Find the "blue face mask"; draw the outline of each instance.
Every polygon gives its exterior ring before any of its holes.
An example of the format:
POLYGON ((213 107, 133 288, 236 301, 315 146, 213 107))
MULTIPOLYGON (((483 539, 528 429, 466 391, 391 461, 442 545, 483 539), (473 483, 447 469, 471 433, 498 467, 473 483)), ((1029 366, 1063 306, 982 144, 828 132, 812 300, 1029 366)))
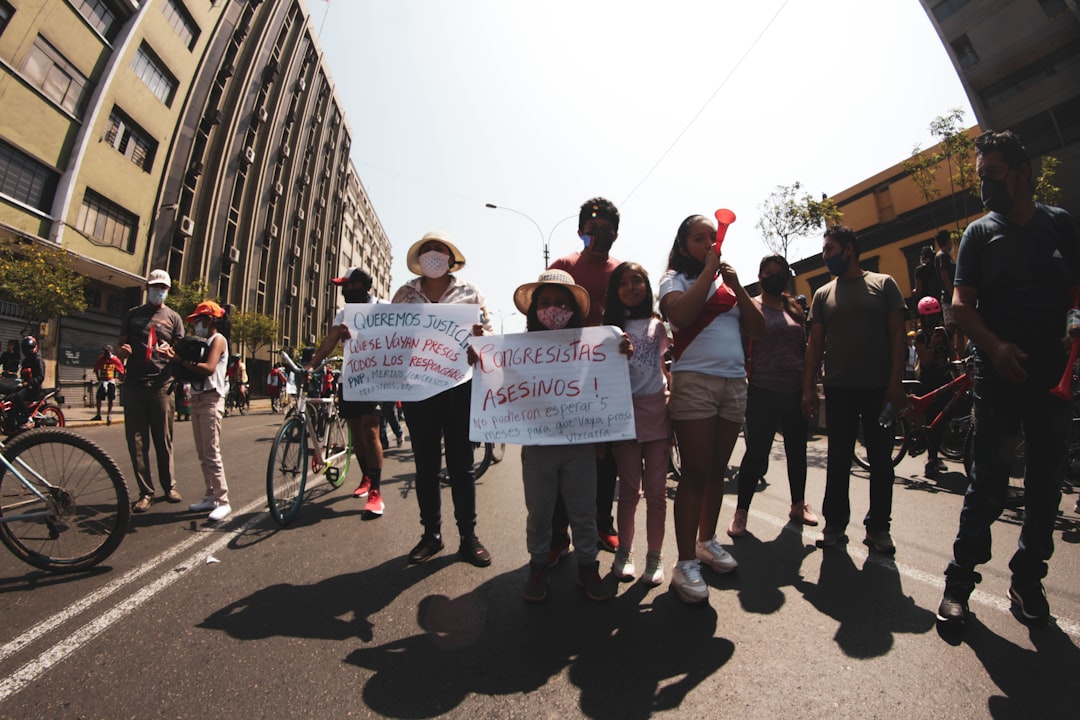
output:
POLYGON ((162 288, 162 289, 152 287, 148 289, 147 298, 149 304, 159 306, 163 304, 166 298, 168 293, 167 289, 162 288))
POLYGON ((848 270, 850 263, 850 259, 842 254, 829 257, 825 263, 828 270, 831 274, 837 277, 843 276, 848 270))

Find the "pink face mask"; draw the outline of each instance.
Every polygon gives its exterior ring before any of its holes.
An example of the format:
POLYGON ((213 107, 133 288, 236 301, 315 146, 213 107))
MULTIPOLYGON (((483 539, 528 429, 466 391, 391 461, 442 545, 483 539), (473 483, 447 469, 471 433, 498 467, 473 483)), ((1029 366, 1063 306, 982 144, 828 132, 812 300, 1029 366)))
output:
POLYGON ((550 306, 537 311, 537 315, 538 319, 543 326, 550 330, 559 330, 565 328, 573 316, 573 312, 569 310, 556 306, 550 306))
POLYGON ((436 279, 448 274, 450 257, 438 251, 432 250, 422 254, 417 258, 423 275, 431 279, 436 279))

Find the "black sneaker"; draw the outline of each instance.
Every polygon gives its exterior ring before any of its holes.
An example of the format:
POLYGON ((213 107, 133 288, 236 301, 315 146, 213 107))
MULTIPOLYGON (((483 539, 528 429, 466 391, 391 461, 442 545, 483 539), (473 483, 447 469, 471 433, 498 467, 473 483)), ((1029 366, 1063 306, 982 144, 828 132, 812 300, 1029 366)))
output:
POLYGON ((612 592, 606 585, 599 574, 599 561, 579 565, 578 572, 577 585, 582 588, 589 599, 599 602, 609 600, 612 596, 612 592))
POLYGON ((459 554, 463 559, 472 564, 479 567, 488 567, 491 563, 491 558, 490 554, 484 547, 475 535, 469 535, 461 539, 459 550, 459 554))
POLYGON ((444 544, 440 537, 425 534, 420 541, 409 553, 408 560, 408 564, 419 564, 429 559, 444 548, 444 544))
POLYGON ((523 592, 523 597, 525 601, 535 603, 543 602, 547 598, 548 592, 549 570, 545 565, 530 563, 530 574, 523 592))
POLYGON ((1039 580, 1030 583, 1018 584, 1014 580, 1010 585, 1008 595, 1020 617, 1030 623, 1035 624, 1045 624, 1049 618, 1050 612, 1044 588, 1039 580))
POLYGON ((973 586, 957 584, 947 584, 937 611, 937 621, 949 625, 962 625, 966 622, 969 611, 968 604, 968 598, 973 590, 973 586))

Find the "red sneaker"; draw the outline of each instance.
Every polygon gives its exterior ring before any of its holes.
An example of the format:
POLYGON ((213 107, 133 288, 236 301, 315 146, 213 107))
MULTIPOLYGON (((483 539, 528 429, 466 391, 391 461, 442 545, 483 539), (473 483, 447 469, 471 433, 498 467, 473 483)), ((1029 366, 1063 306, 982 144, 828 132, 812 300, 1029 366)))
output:
POLYGON ((370 479, 365 475, 361 483, 353 492, 353 497, 358 498, 368 497, 371 484, 370 479))
POLYGON ((376 489, 373 489, 369 492, 367 501, 364 508, 365 513, 375 516, 382 516, 385 508, 380 491, 376 489))

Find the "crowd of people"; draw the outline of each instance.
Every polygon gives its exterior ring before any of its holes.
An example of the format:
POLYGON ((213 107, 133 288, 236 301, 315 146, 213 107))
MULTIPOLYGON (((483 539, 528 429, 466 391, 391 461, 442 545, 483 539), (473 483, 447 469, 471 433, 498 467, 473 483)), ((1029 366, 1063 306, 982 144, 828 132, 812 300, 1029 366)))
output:
MULTIPOLYGON (((792 296, 793 274, 784 256, 766 255, 758 266, 759 297, 750 297, 735 269, 720 256, 716 222, 704 215, 688 215, 676 228, 665 271, 655 287, 640 263, 619 261, 610 254, 619 232, 619 210, 603 197, 590 198, 578 210, 581 250, 558 259, 536 280, 523 283, 512 297, 530 333, 604 325, 618 328, 627 361, 637 437, 609 444, 523 445, 521 456, 528 570, 522 597, 532 603, 546 600, 551 569, 572 552, 578 568, 576 580, 590 600, 605 601, 614 593, 602 579, 599 550, 614 552, 611 573, 618 581, 666 582, 687 604, 707 601, 710 592, 702 572, 731 573, 739 566, 731 551, 748 531, 750 504, 768 465, 775 433, 782 433, 793 523, 822 527, 822 549, 847 542, 851 463, 859 434, 870 458, 869 511, 862 520, 865 544, 876 553, 895 554, 891 528, 894 478, 888 417, 906 404, 902 381, 913 362, 923 393, 947 383, 961 337, 975 346, 974 461, 938 616, 942 623, 963 626, 969 597, 980 577, 975 567, 990 560, 990 528, 1004 508, 1009 467, 1000 449, 1022 434, 1027 442, 1026 509, 1009 594, 1022 617, 1040 623, 1050 616, 1041 580, 1047 574, 1072 407, 1048 392, 1065 370, 1068 343, 1080 330, 1064 324, 1080 279, 1080 238, 1075 221, 1062 210, 1032 201, 1030 164, 1016 134, 990 131, 976 140, 977 167, 986 214, 965 230, 954 263, 952 234, 939 231, 916 271, 915 301, 922 323, 908 345, 905 302, 895 278, 860 265, 860 239, 851 228, 835 224, 824 231, 821 257, 832 278, 815 292, 807 312, 792 296), (808 427, 821 405, 819 386, 824 389, 827 447, 826 487, 819 517, 806 496, 808 427), (738 464, 736 508, 726 533, 736 544, 724 547, 717 535, 727 469, 740 431, 745 432, 745 452, 738 464), (664 565, 668 456, 677 439, 683 464, 673 510, 675 546, 671 565, 664 565), (635 560, 635 518, 640 498, 645 500, 645 562, 635 560)), ((138 491, 135 512, 147 511, 155 495, 149 448, 156 450, 156 487, 168 502, 182 502, 174 477, 172 378, 185 374, 191 386, 192 425, 205 483, 203 500, 190 506, 217 522, 232 512, 219 448, 229 350, 224 310, 207 299, 186 320, 198 343, 183 342, 185 321, 164 303, 172 282, 166 271, 154 270, 147 279, 147 301, 125 313, 116 351, 102 352, 98 405, 115 397, 105 383, 123 379, 126 436, 138 491)), ((424 400, 402 403, 413 452, 421 538, 408 554, 409 564, 423 563, 444 550, 442 506, 443 453, 462 559, 480 567, 491 565, 491 553, 478 538, 469 381, 424 400)), ((460 275, 467 258, 446 233, 433 231, 411 244, 405 260, 414 277, 393 293, 394 304, 459 304, 477 306, 473 335, 492 334, 485 296, 460 275)), ((382 517, 383 422, 388 418, 399 446, 398 404, 338 400, 350 428, 364 479, 353 494, 364 499, 366 519, 382 517)), ((346 303, 377 303, 369 273, 352 267, 336 283, 346 303)), ((333 353, 351 334, 340 312, 324 340, 304 362, 309 370, 333 353)), ((275 409, 291 380, 275 366, 266 384, 275 409)), ((928 437, 927 474, 941 471, 936 437, 928 437)))

